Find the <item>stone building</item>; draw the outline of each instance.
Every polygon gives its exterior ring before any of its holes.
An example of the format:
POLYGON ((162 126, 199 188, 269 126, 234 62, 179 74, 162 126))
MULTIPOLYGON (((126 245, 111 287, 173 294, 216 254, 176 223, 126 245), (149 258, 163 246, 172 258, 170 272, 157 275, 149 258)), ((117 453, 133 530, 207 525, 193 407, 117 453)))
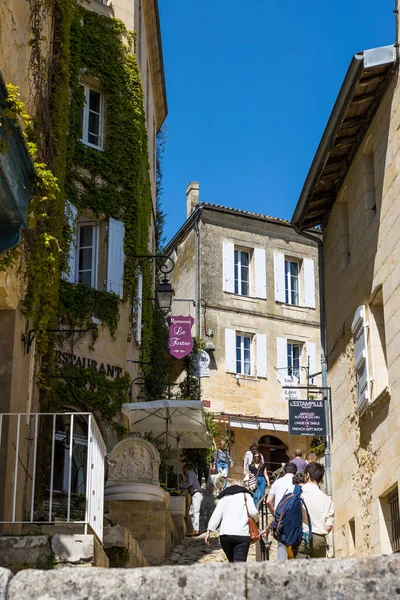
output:
MULTIPOLYGON (((88 416, 59 417, 44 432, 52 435, 53 451, 43 460, 45 447, 41 417, 37 423, 31 413, 94 412, 101 424, 108 451, 118 439, 106 413, 112 403, 115 419, 123 421, 115 407, 127 401, 130 380, 138 374, 138 362, 148 359, 154 301, 142 305, 141 290, 149 298, 154 295, 154 270, 144 257, 156 254, 156 137, 167 115, 167 106, 159 16, 157 0, 93 0, 89 2, 26 2, 22 0, 4 0, 0 7, 0 63, 2 79, 19 87, 20 98, 29 114, 35 117, 37 152, 35 159, 45 163, 57 180, 59 190, 53 190, 50 198, 43 192, 42 205, 30 204, 31 217, 18 224, 23 231, 23 243, 0 247, 0 413, 16 415, 0 418, 0 460, 3 484, 0 493, 0 521, 17 523, 31 517, 36 505, 32 492, 35 468, 53 461, 55 465, 42 487, 58 494, 83 495, 87 490, 88 416), (13 245, 22 253, 9 256, 3 253, 13 245), (38 433, 42 442, 37 448, 38 433)), ((17 134, 28 177, 34 175, 19 129, 17 134)), ((0 192, 0 226, 3 233, 4 219, 3 196, 0 192)), ((1 112, 6 106, 6 91, 0 86, 1 112)), ((3 151, 1 147, 0 173, 3 186, 3 151)), ((35 194, 41 191, 36 168, 35 194)), ((104 476, 99 475, 98 485, 104 487, 104 476)))
POLYGON ((209 365, 201 379, 201 396, 205 407, 215 414, 222 428, 231 431, 231 452, 234 460, 233 475, 241 478, 243 457, 251 442, 259 443, 270 471, 277 469, 297 447, 305 448, 306 438, 288 437, 288 402, 283 396, 282 385, 288 381, 288 374, 294 376, 301 385, 306 385, 306 366, 312 375, 320 371, 319 304, 316 244, 298 236, 288 222, 280 219, 199 201, 199 183, 190 183, 187 189, 187 220, 169 243, 164 251, 174 259, 173 284, 175 295, 172 308, 173 315, 191 315, 195 319, 193 333, 206 344, 209 365))
POLYGON ((326 348, 328 385, 332 388, 333 434, 332 457, 332 489, 336 511, 334 533, 335 553, 337 557, 360 556, 400 551, 399 481, 400 477, 400 354, 398 318, 400 307, 400 229, 399 224, 400 204, 399 151, 400 95, 397 52, 393 45, 359 53, 353 57, 306 180, 292 220, 294 226, 300 233, 318 225, 323 229, 323 282, 326 312, 322 316, 321 326, 326 328, 326 348))

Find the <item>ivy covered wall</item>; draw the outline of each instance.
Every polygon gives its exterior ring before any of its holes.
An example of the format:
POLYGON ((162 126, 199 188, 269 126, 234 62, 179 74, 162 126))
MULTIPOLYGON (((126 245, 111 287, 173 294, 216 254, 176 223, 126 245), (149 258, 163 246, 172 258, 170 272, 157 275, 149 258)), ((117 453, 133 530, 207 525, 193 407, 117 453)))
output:
MULTIPOLYGON (((30 226, 19 249, 1 258, 2 268, 18 267, 25 282, 24 312, 36 334, 36 349, 40 368, 41 408, 48 410, 76 403, 77 391, 73 386, 55 378, 57 370, 54 360, 55 343, 63 340, 47 330, 57 329, 60 322, 67 328, 84 328, 89 322, 95 306, 96 316, 112 335, 117 331, 122 302, 135 303, 138 261, 135 256, 149 254, 149 234, 152 223, 152 205, 145 112, 143 104, 143 91, 135 54, 135 35, 119 20, 100 15, 79 5, 75 0, 28 0, 30 8, 31 46, 31 75, 37 110, 36 118, 32 122, 18 103, 17 93, 10 94, 10 106, 25 123, 27 139, 36 158, 37 179, 34 198, 31 207, 30 226), (72 234, 66 215, 66 198, 80 210, 98 220, 119 219, 125 226, 124 250, 125 254, 124 291, 122 300, 115 294, 66 282, 60 275, 68 269, 67 261, 72 234), (105 134, 102 152, 81 143, 81 112, 85 100, 80 82, 88 78, 95 79, 105 98, 105 134), (50 20, 53 26, 49 45, 44 42, 50 20)), ((108 381, 105 377, 85 371, 77 383, 81 407, 91 410, 91 403, 106 420, 115 415, 116 405, 112 402, 123 403, 130 380, 108 381), (111 411, 107 399, 113 404, 111 411), (91 394, 84 393, 90 387, 91 394)), ((143 304, 143 320, 141 354, 143 360, 149 361, 156 345, 153 327, 154 302, 146 300, 143 304)), ((143 281, 143 298, 153 298, 153 266, 145 261, 142 265, 143 281)))

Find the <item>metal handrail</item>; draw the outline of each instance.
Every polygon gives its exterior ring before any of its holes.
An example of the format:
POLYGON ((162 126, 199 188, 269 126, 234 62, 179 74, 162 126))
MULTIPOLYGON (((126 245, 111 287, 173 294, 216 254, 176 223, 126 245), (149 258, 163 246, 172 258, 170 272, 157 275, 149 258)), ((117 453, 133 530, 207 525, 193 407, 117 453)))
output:
POLYGON ((5 458, 2 471, 5 482, 13 482, 11 495, 5 488, 3 513, 0 517, 0 525, 11 525, 55 523, 56 519, 53 514, 54 503, 60 491, 67 496, 66 517, 57 518, 57 521, 84 525, 84 533, 87 534, 89 527, 102 541, 103 529, 104 497, 104 462, 106 454, 106 447, 98 427, 92 414, 88 412, 66 412, 64 413, 0 413, 0 453, 5 458), (86 480, 84 518, 74 518, 72 502, 76 495, 72 486, 73 449, 76 444, 87 447, 86 461, 80 466, 86 469, 86 480), (49 485, 44 487, 49 494, 46 520, 35 518, 35 508, 38 489, 37 467, 39 450, 41 461, 50 461, 49 485), (63 441, 64 451, 62 469, 64 485, 67 481, 66 489, 55 490, 56 444, 60 442, 60 432, 57 432, 57 417, 68 420, 62 433, 66 435, 63 441), (87 425, 87 436, 73 434, 77 417, 83 417, 87 425), (41 429, 47 425, 51 443, 47 453, 40 436, 41 429), (27 501, 22 500, 27 490, 27 501))

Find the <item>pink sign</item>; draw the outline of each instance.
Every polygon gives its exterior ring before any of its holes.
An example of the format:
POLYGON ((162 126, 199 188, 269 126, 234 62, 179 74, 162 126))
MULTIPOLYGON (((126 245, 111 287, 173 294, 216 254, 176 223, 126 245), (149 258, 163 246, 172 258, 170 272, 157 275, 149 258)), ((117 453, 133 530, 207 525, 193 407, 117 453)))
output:
POLYGON ((194 344, 191 332, 192 327, 194 322, 194 318, 190 316, 168 316, 169 330, 168 349, 171 355, 178 359, 186 357, 192 351, 194 344))

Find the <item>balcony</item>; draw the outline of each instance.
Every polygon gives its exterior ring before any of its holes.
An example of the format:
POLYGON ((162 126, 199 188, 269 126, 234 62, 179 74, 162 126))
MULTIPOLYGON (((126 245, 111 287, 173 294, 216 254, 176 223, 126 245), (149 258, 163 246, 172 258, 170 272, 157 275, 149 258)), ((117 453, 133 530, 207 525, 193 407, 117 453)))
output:
POLYGON ((0 413, 0 462, 3 484, 0 494, 0 528, 3 534, 17 534, 28 531, 32 525, 58 525, 64 533, 94 533, 101 543, 103 535, 104 493, 104 463, 106 447, 92 413, 0 413))

